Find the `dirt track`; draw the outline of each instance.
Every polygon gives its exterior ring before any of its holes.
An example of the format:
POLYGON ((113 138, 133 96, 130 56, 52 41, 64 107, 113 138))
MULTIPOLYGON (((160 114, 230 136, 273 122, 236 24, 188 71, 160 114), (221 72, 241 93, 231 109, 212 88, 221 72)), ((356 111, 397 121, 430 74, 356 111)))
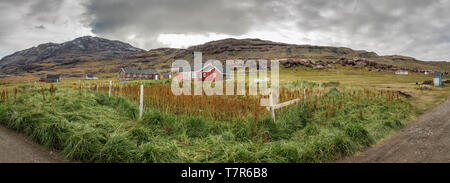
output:
POLYGON ((60 157, 57 153, 48 151, 39 145, 33 142, 23 135, 8 129, 0 125, 0 163, 53 163, 66 162, 64 158, 60 157))
POLYGON ((448 100, 441 105, 421 116, 415 121, 409 124, 394 136, 373 147, 369 148, 365 151, 354 157, 349 157, 337 162, 435 162, 450 163, 450 100, 448 100))

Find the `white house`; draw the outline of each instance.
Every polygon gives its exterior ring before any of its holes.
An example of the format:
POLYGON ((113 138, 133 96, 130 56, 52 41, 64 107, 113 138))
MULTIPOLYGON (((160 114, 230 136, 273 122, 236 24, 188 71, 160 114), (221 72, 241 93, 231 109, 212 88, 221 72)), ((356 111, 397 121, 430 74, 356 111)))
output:
POLYGON ((399 70, 395 72, 395 74, 402 75, 408 75, 409 74, 408 71, 403 70, 399 70))

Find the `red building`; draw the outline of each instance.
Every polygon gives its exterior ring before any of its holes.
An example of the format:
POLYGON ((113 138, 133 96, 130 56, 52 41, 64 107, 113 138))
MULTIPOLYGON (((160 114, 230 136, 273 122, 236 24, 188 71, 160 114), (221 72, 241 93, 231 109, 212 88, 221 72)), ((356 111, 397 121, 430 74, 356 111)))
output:
POLYGON ((192 69, 188 71, 182 71, 176 74, 178 75, 176 76, 178 81, 189 80, 210 81, 214 81, 212 80, 218 81, 222 81, 226 76, 226 70, 225 68, 221 69, 214 65, 209 63, 199 70, 196 70, 192 69))

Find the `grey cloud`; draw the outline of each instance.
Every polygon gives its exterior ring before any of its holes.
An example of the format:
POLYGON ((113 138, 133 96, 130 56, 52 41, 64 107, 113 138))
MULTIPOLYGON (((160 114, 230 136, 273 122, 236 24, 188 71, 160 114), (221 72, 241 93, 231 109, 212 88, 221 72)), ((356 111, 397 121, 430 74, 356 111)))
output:
POLYGON ((40 26, 36 26, 33 28, 38 29, 46 29, 46 27, 42 25, 38 25, 40 26))
POLYGON ((450 60, 450 10, 450 0, 381 0, 377 1, 361 0, 252 0, 245 1, 237 0, 75 0, 0 0, 0 46, 0 50, 4 52, 16 51, 44 42, 60 42, 69 40, 87 33, 109 38, 130 42, 136 46, 147 49, 165 46, 157 40, 158 36, 162 34, 203 34, 214 33, 234 36, 249 35, 253 31, 273 31, 286 38, 291 38, 302 37, 303 42, 295 42, 299 44, 313 44, 350 47, 356 49, 363 49, 377 52, 381 54, 402 54, 428 60, 450 60), (286 32, 277 32, 277 28, 290 31, 286 32), (73 33, 80 29, 85 30, 78 33, 73 33), (75 11, 82 11, 78 15, 75 11), (127 38, 136 37, 132 40, 127 38))
MULTIPOLYGON (((224 0, 191 0, 187 1, 171 0, 135 0, 127 1, 95 0, 86 4, 87 11, 86 15, 92 19, 90 24, 95 34, 124 38, 129 34, 133 33, 142 36, 150 37, 152 39, 162 33, 195 34, 203 34, 212 32, 233 35, 241 35, 247 33, 256 23, 260 25, 265 13, 269 14, 274 12, 264 10, 270 10, 277 5, 272 5, 268 2, 252 1, 224 0)), ((154 47, 155 42, 149 40, 144 47, 150 48, 154 47)))
POLYGON ((61 42, 69 40, 79 36, 85 35, 91 33, 86 31, 85 27, 80 26, 79 21, 83 7, 77 4, 85 0, 80 0, 79 2, 70 0, 16 0, 12 1, 8 0, 0 0, 0 57, 10 54, 17 51, 48 42, 61 42))
POLYGON ((267 24, 274 24, 294 21, 299 32, 307 34, 313 32, 332 37, 335 42, 327 41, 332 39, 323 38, 324 41, 312 42, 318 44, 346 46, 359 49, 367 49, 377 51, 383 54, 403 53, 425 59, 443 59, 450 60, 450 55, 442 48, 448 48, 448 40, 442 38, 449 38, 449 16, 450 3, 446 0, 432 0, 428 1, 418 0, 383 0, 379 1, 361 0, 283 0, 279 1, 263 0, 253 0, 240 3, 242 1, 208 0, 192 0, 188 1, 168 0, 137 0, 127 1, 95 0, 86 4, 87 14, 91 18, 90 25, 96 34, 118 38, 124 40, 127 35, 131 33, 148 38, 143 47, 151 48, 161 44, 154 38, 163 33, 200 34, 211 32, 233 35, 241 35, 267 24), (427 54, 431 52, 437 55, 427 54))
POLYGON ((332 1, 318 0, 310 1, 305 0, 296 2, 295 9, 298 17, 297 26, 301 31, 307 32, 316 31, 333 36, 337 36, 337 31, 348 43, 342 46, 348 46, 361 49, 369 49, 378 50, 385 54, 403 53, 425 59, 450 60, 448 41, 441 39, 450 36, 449 21, 450 14, 448 10, 450 7, 450 2, 441 0, 432 0, 428 1, 418 0, 397 0, 393 1, 389 0, 374 1, 366 0, 348 0, 332 1), (327 12, 331 17, 324 16, 327 12))

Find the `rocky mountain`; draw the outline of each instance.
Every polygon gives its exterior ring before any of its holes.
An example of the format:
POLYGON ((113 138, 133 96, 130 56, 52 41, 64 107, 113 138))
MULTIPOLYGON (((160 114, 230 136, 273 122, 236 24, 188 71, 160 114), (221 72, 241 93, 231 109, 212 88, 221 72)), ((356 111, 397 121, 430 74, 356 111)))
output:
POLYGON ((203 60, 214 59, 224 61, 228 59, 240 59, 244 60, 251 59, 265 59, 269 60, 274 59, 282 59, 281 65, 285 67, 291 67, 304 66, 308 68, 317 69, 334 68, 334 65, 368 67, 372 70, 384 70, 394 68, 402 68, 443 69, 450 70, 450 63, 446 62, 429 62, 421 61, 411 57, 399 56, 380 56, 374 52, 359 50, 355 50, 344 47, 317 46, 311 45, 300 45, 281 43, 257 39, 224 39, 190 47, 186 49, 174 49, 168 48, 151 50, 136 54, 132 54, 129 58, 130 63, 145 63, 148 67, 155 68, 170 68, 171 60, 182 59, 192 61, 192 55, 194 51, 199 51, 203 53, 203 60))
POLYGON ((16 75, 22 75, 27 72, 38 76, 44 73, 59 73, 69 76, 81 76, 86 72, 98 74, 114 74, 122 67, 129 67, 141 64, 144 68, 161 69, 170 69, 173 60, 182 59, 192 62, 194 50, 202 52, 204 60, 213 59, 224 61, 230 59, 240 59, 244 60, 251 59, 264 59, 268 60, 277 59, 282 59, 281 65, 285 67, 295 67, 304 66, 305 68, 318 69, 336 68, 337 65, 357 67, 368 67, 372 70, 383 70, 393 68, 414 68, 438 70, 450 70, 450 62, 427 62, 408 57, 395 55, 391 56, 380 56, 376 53, 362 50, 355 50, 343 47, 337 47, 306 45, 300 45, 281 43, 257 39, 224 39, 190 47, 186 49, 160 48, 146 51, 133 47, 126 43, 95 37, 83 37, 61 44, 49 43, 18 52, 3 58, 0 62, 0 73, 16 75))
POLYGON ((7 74, 16 74, 22 72, 34 72, 49 69, 45 66, 50 66, 54 67, 86 61, 100 60, 117 59, 122 58, 136 52, 145 51, 134 47, 127 43, 119 42, 97 37, 85 36, 61 44, 49 43, 42 44, 25 50, 19 51, 11 55, 5 57, 0 60, 0 72, 7 74))

